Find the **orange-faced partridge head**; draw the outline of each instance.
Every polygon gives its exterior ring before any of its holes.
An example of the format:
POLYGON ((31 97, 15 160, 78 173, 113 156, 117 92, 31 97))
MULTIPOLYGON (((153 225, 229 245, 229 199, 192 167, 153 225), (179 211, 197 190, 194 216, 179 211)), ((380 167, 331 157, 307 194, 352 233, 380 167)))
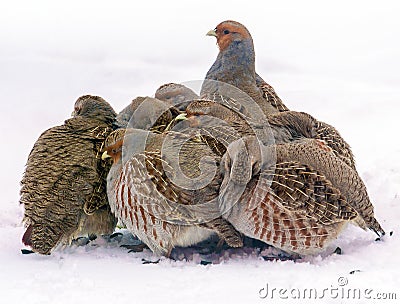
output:
POLYGON ((207 73, 205 79, 201 92, 201 97, 211 98, 215 94, 223 94, 224 90, 218 82, 231 85, 239 89, 245 93, 257 103, 266 115, 287 110, 286 107, 277 95, 272 87, 268 84, 259 76, 255 73, 255 54, 253 40, 250 33, 246 27, 238 22, 230 20, 219 23, 216 28, 208 32, 207 35, 216 37, 219 49, 219 53, 215 61, 207 73))

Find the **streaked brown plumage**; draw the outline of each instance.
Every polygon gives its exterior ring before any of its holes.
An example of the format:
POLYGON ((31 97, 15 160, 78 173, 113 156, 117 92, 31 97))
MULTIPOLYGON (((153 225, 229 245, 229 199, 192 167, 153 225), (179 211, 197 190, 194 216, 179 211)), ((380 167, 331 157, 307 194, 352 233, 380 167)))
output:
MULTIPOLYGON (((276 147, 278 163, 292 163, 299 167, 305 166, 316 174, 320 175, 334 187, 346 201, 359 215, 358 224, 363 228, 367 227, 380 234, 385 233, 374 217, 373 207, 369 199, 365 186, 354 168, 348 164, 345 158, 334 150, 336 146, 329 146, 319 135, 315 126, 315 119, 305 113, 288 111, 269 116, 270 127, 276 144, 269 147, 276 147)), ((218 118, 237 130, 240 136, 235 138, 234 133, 227 133, 225 127, 209 127, 205 125, 200 127, 207 129, 214 137, 219 138, 221 134, 234 134, 224 141, 230 144, 236 140, 249 135, 253 136, 261 126, 254 123, 249 118, 238 112, 233 111, 226 106, 212 101, 203 101, 199 100, 190 104, 187 108, 188 117, 194 125, 201 125, 196 120, 198 116, 208 115, 218 118)), ((253 169, 257 173, 255 163, 259 162, 256 155, 257 147, 247 149, 254 160, 251 164, 239 166, 237 173, 240 178, 254 176, 253 169)), ((282 187, 290 187, 290 178, 287 182, 281 181, 282 187)), ((231 186, 230 197, 236 195, 235 187, 231 186)), ((279 194, 280 190, 276 190, 272 184, 273 191, 279 194)), ((313 187, 306 191, 316 191, 313 187)), ((299 191, 299 187, 295 187, 294 191, 299 191)), ((250 182, 249 177, 245 183, 250 182)), ((241 155, 247 155, 241 151, 241 155)), ((239 228, 235 226, 239 231, 243 232, 239 228)), ((291 175, 296 176, 296 172, 291 175)))
POLYGON ((32 247, 33 251, 43 254, 49 254, 60 243, 69 244, 75 237, 93 234, 111 234, 116 226, 116 219, 111 213, 107 200, 106 189, 106 176, 111 164, 102 160, 100 151, 105 139, 112 130, 116 114, 110 105, 102 97, 86 95, 81 97, 76 101, 72 118, 66 120, 64 124, 49 129, 40 136, 29 155, 24 175, 21 182, 20 203, 24 205, 24 222, 27 228, 23 238, 24 243, 32 247))
POLYGON ((163 85, 158 88, 155 94, 155 98, 164 101, 170 105, 175 107, 182 111, 186 110, 186 107, 191 101, 199 98, 199 96, 189 88, 181 84, 173 83, 168 83, 163 85))
POLYGON ((322 141, 311 139, 305 139, 288 143, 262 147, 264 155, 269 155, 276 152, 276 165, 267 158, 265 162, 260 162, 260 153, 255 152, 259 146, 255 137, 247 137, 231 144, 223 160, 225 177, 221 190, 222 196, 222 209, 227 211, 223 216, 238 230, 247 236, 259 239, 286 251, 304 255, 317 253, 326 248, 332 240, 336 239, 346 225, 350 222, 364 229, 369 228, 380 234, 385 234, 373 215, 373 208, 369 200, 365 187, 355 171, 335 156, 330 148, 322 141), (237 188, 244 189, 239 200, 236 204, 237 188), (236 162, 245 166, 235 166, 236 162))
MULTIPOLYGON (((181 109, 185 109, 187 104, 198 97, 192 90, 181 84, 169 83, 160 87, 156 93, 156 98, 144 97, 139 97, 133 100, 132 103, 120 112, 117 117, 118 126, 123 128, 128 127, 139 128, 145 130, 150 130, 157 133, 161 133, 173 128, 175 122, 174 119, 179 113, 178 109, 174 107, 175 105, 181 109)), ((216 218, 204 223, 198 224, 199 227, 203 227, 214 230, 219 235, 221 239, 226 241, 228 245, 235 247, 242 247, 242 241, 240 235, 231 225, 221 218, 216 218)), ((175 187, 176 193, 186 194, 186 198, 178 197, 179 203, 188 204, 199 204, 199 200, 193 199, 190 197, 193 193, 184 191, 175 187)), ((197 241, 193 242, 191 238, 196 239, 197 235, 192 237, 189 232, 185 234, 179 233, 174 237, 178 239, 183 237, 187 238, 189 243, 197 243, 197 241)), ((187 169, 191 167, 192 163, 195 164, 195 159, 187 159, 185 167, 187 169)), ((203 145, 208 144, 205 137, 202 137, 203 145)), ((182 155, 193 155, 192 151, 182 155)), ((202 220, 196 219, 195 221, 200 223, 202 220)), ((179 241, 177 244, 186 244, 179 241)), ((168 184, 167 188, 174 184, 168 184)), ((157 254, 162 251, 156 250, 157 254)), ((198 153, 197 157, 202 155, 198 153)), ((196 234, 197 230, 193 232, 196 234)), ((172 247, 167 251, 169 252, 172 247)), ((154 181, 159 183, 160 181, 154 181)))
MULTIPOLYGON (((334 154, 355 170, 354 158, 349 145, 343 139, 335 128, 325 123, 319 121, 310 115, 304 112, 288 111, 268 115, 264 120, 251 117, 252 113, 248 113, 235 104, 229 103, 229 99, 225 99, 224 103, 215 102, 211 100, 197 100, 192 102, 187 108, 186 112, 189 118, 192 115, 209 115, 220 119, 235 127, 235 129, 243 135, 249 135, 249 132, 253 132, 255 128, 260 128, 271 127, 275 142, 279 143, 290 142, 302 138, 312 138, 322 140, 332 149, 334 154)), ((226 137, 226 134, 215 134, 216 137, 226 137)), ((213 131, 218 133, 221 129, 217 127, 213 131)), ((210 130, 210 126, 205 127, 210 130)))
MULTIPOLYGON (((275 166, 264 168, 262 172, 253 176, 245 186, 243 193, 231 192, 241 195, 239 199, 233 198, 234 204, 231 203, 232 197, 224 195, 224 190, 242 188, 235 184, 232 189, 227 183, 222 185, 221 209, 226 211, 222 217, 228 221, 239 231, 246 236, 261 240, 289 253, 303 255, 316 254, 326 249, 328 245, 340 235, 349 222, 364 227, 359 215, 335 186, 320 172, 302 163, 280 155, 281 152, 286 150, 285 144, 275 146, 277 153, 277 162, 275 166)), ((245 175, 244 170, 240 170, 240 176, 245 175)), ((231 181, 233 174, 226 180, 231 181)))
POLYGON ((266 82, 256 73, 256 83, 257 87, 261 90, 262 94, 262 95, 267 101, 269 103, 280 112, 289 111, 289 109, 278 96, 273 87, 266 82))
MULTIPOLYGON (((111 145, 107 144, 107 151, 114 156, 114 162, 125 167, 116 175, 110 171, 108 185, 111 205, 125 222, 129 229, 141 239, 156 253, 168 255, 171 248, 178 245, 185 246, 201 241, 209 236, 205 230, 201 230, 196 224, 203 220, 207 212, 211 215, 222 213, 225 220, 247 236, 258 239, 289 252, 304 255, 317 253, 324 249, 340 234, 347 223, 352 222, 366 229, 365 220, 355 208, 359 202, 362 206, 368 198, 365 190, 352 169, 334 155, 332 151, 323 141, 304 138, 294 138, 286 143, 259 147, 253 136, 246 136, 251 131, 244 129, 228 138, 224 144, 230 142, 222 161, 222 172, 216 172, 208 186, 219 190, 217 211, 214 204, 202 204, 197 208, 191 208, 191 203, 209 202, 216 198, 216 191, 186 191, 179 193, 175 190, 173 184, 166 182, 169 176, 158 172, 175 172, 175 168, 169 166, 171 162, 159 155, 160 143, 165 148, 165 134, 146 134, 146 152, 130 157, 132 152, 125 151, 127 162, 121 162, 121 143, 113 145, 117 138, 110 140, 111 145), (257 152, 260 148, 267 150, 264 163, 257 152), (221 182, 220 173, 224 177, 221 189, 217 186, 221 182), (353 192, 348 189, 361 189, 363 193, 353 192), (235 145, 243 140, 246 145, 235 145), (347 183, 348 178, 355 183, 347 183), (186 202, 177 205, 176 202, 186 202)), ((187 158, 196 160, 192 164, 198 164, 200 158, 206 155, 218 160, 214 149, 208 150, 209 144, 195 144, 198 150, 193 149, 192 142, 185 141, 186 146, 180 146, 183 158, 178 160, 186 164, 187 158), (186 154, 187 150, 193 151, 195 154, 186 154)), ((199 117, 195 117, 194 106, 199 112, 202 101, 198 101, 186 108, 190 111, 189 123, 200 126, 199 117)), ((182 166, 185 174, 199 174, 199 168, 182 166)), ((204 107, 202 113, 217 115, 217 107, 204 107)), ((220 133, 215 133, 217 125, 208 133, 211 138, 216 134, 223 134, 226 130, 226 126, 221 126, 220 133)), ((212 164, 207 162, 203 164, 203 172, 211 172, 212 164)), ((124 138, 137 144, 137 133, 134 139, 124 138)), ((236 119, 235 129, 240 126, 240 121, 236 119)), ((177 137, 185 138, 184 134, 176 133, 177 137)), ((211 101, 204 101, 208 106, 211 101)), ((207 119, 204 128, 208 127, 207 119)))
POLYGON ((137 128, 145 130, 151 130, 157 132, 163 132, 174 118, 179 114, 179 110, 163 101, 155 98, 147 97, 137 97, 126 107, 118 114, 116 118, 118 127, 123 128, 137 128))
POLYGON ((209 238, 214 231, 231 246, 237 247, 242 245, 241 235, 227 222, 221 218, 217 206, 218 191, 221 181, 221 177, 215 167, 219 163, 219 159, 201 138, 175 132, 169 132, 161 134, 135 129, 119 129, 110 134, 106 142, 106 153, 113 158, 113 165, 108 175, 108 196, 112 210, 131 232, 144 242, 156 254, 169 255, 171 250, 176 246, 189 246, 209 238))
POLYGON ((331 148, 334 154, 348 165, 355 170, 355 163, 353 154, 349 145, 341 136, 337 130, 334 127, 319 121, 307 113, 292 111, 287 111, 279 113, 268 116, 268 122, 275 132, 275 140, 278 142, 286 142, 291 141, 295 138, 300 137, 312 138, 324 141, 327 146, 331 148))
POLYGON ((178 115, 180 110, 184 110, 189 103, 193 100, 198 99, 198 95, 194 93, 191 89, 181 84, 171 83, 167 83, 158 88, 155 94, 155 98, 147 97, 137 97, 117 115, 117 125, 121 128, 137 128, 145 130, 150 130, 161 133, 167 128, 174 118, 178 115), (135 115, 134 119, 131 117, 135 115))

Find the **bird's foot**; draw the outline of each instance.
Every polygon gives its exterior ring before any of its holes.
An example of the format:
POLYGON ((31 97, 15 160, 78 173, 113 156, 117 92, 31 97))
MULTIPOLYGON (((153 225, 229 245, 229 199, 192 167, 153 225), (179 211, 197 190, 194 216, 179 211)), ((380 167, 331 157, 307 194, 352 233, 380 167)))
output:
POLYGON ((76 238, 77 239, 72 240, 71 244, 74 245, 79 246, 77 247, 81 246, 85 246, 90 243, 91 240, 90 237, 80 237, 76 238))
POLYGON ((123 237, 123 233, 117 232, 114 233, 106 237, 109 243, 110 242, 115 242, 113 241, 119 242, 121 241, 123 237))
POLYGON ((135 252, 141 252, 146 248, 148 248, 146 244, 142 243, 138 243, 140 244, 126 244, 119 246, 129 250, 128 251, 128 253, 135 252))
POLYGON ((160 261, 160 259, 158 259, 154 261, 148 260, 143 258, 142 260, 142 264, 158 264, 160 261))
POLYGON ((21 253, 24 254, 30 254, 34 253, 34 251, 27 249, 21 249, 21 253))
POLYGON ((339 247, 337 247, 334 251, 333 253, 336 254, 341 255, 342 253, 342 249, 339 247))
POLYGON ((285 255, 281 254, 276 255, 278 256, 262 256, 262 258, 266 261, 292 261, 296 262, 298 260, 302 258, 300 256, 295 254, 290 256, 285 255))

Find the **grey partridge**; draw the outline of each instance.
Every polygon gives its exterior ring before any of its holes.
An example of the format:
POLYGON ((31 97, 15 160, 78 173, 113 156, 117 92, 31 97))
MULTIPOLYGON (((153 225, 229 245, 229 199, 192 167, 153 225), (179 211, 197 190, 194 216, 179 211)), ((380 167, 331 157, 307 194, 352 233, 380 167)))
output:
POLYGON ((169 124, 179 113, 179 111, 184 111, 187 105, 193 100, 198 99, 198 95, 189 88, 181 84, 173 83, 168 83, 159 87, 156 91, 155 98, 147 97, 138 97, 136 98, 118 114, 116 119, 118 127, 123 128, 129 127, 160 132, 164 131, 169 124), (132 119, 134 112, 136 117, 132 119), (130 121, 132 125, 128 125, 130 121))
POLYGON ((113 165, 108 175, 107 183, 109 200, 112 210, 127 228, 150 248, 155 254, 168 256, 175 246, 187 246, 195 244, 209 238, 214 231, 231 246, 238 247, 243 246, 241 234, 235 230, 229 222, 221 218, 217 205, 218 191, 222 180, 218 168, 220 158, 212 150, 200 137, 171 131, 160 134, 137 129, 118 129, 109 135, 106 142, 104 157, 113 157, 113 165))
POLYGON ((106 186, 106 177, 111 163, 101 160, 101 150, 105 139, 112 130, 116 114, 110 105, 102 97, 86 95, 79 98, 75 103, 73 117, 69 119, 62 125, 51 128, 44 132, 35 143, 29 155, 21 183, 20 202, 24 207, 24 223, 27 228, 23 236, 24 244, 31 246, 33 251, 42 254, 49 254, 59 243, 70 244, 71 240, 81 236, 96 234, 112 234, 117 221, 111 212, 107 199, 106 186))
POLYGON ((118 128, 137 128, 145 130, 151 130, 160 133, 164 131, 179 113, 179 110, 163 101, 156 98, 146 97, 137 97, 117 115, 116 119, 118 128))
MULTIPOLYGON (((235 21, 225 21, 218 24, 215 30, 209 31, 208 35, 215 36, 220 50, 216 60, 207 73, 201 92, 201 96, 213 100, 228 102, 234 99, 243 105, 247 94, 255 102, 268 118, 271 114, 278 118, 280 112, 284 115, 289 110, 275 92, 273 88, 262 79, 255 71, 255 55, 253 41, 250 33, 245 26, 235 21), (243 92, 241 95, 230 86, 232 86, 243 92)), ((334 149, 334 153, 348 164, 355 169, 355 161, 350 147, 335 128, 326 123, 313 119, 313 129, 315 130, 316 138, 325 140, 328 145, 334 149)), ((255 113, 258 109, 246 101, 247 112, 255 113)), ((284 116, 282 119, 287 120, 284 116)))
POLYGON ((228 20, 220 23, 215 29, 208 32, 207 35, 216 37, 219 50, 218 56, 206 75, 201 91, 200 96, 203 98, 215 99, 211 96, 215 94, 225 95, 224 92, 226 84, 232 85, 245 93, 256 102, 265 114, 275 113, 281 110, 274 105, 278 102, 283 104, 270 85, 266 84, 261 77, 256 78, 255 65, 255 55, 253 41, 250 33, 245 26, 235 21, 228 20), (258 80, 259 88, 256 80, 258 80))
MULTIPOLYGON (((231 144, 223 160, 225 177, 221 190, 221 210, 224 210, 223 218, 227 219, 235 228, 247 236, 258 239, 292 254, 306 255, 318 253, 326 249, 329 244, 338 237, 349 222, 366 229, 364 220, 352 206, 356 201, 357 195, 352 194, 353 187, 342 184, 329 176, 330 171, 325 168, 320 168, 320 162, 328 163, 327 154, 336 162, 335 157, 323 143, 316 140, 309 139, 296 143, 280 144, 263 148, 272 150, 266 154, 276 152, 276 163, 268 161, 259 163, 256 167, 251 165, 259 160, 254 152, 258 146, 257 140, 253 138, 245 138, 231 144), (243 180, 243 176, 248 177, 247 181, 243 180), (247 165, 234 166, 238 163, 247 165), (237 189, 242 189, 238 194, 237 189)), ((351 172, 350 168, 342 162, 336 173, 351 172)))
POLYGON ((186 86, 182 84, 172 83, 168 83, 161 86, 156 90, 155 97, 156 98, 165 102, 168 104, 177 108, 181 111, 184 111, 189 103, 193 100, 200 98, 195 92, 186 86))
MULTIPOLYGON (((231 136, 224 140, 224 145, 230 145, 244 137, 252 136, 257 138, 257 129, 269 127, 275 142, 266 145, 271 153, 269 153, 268 161, 274 163, 272 146, 276 150, 277 164, 281 169, 284 164, 289 164, 289 171, 294 169, 292 165, 300 168, 304 166, 313 171, 327 183, 338 190, 349 206, 357 212, 358 225, 364 228, 368 227, 379 235, 383 235, 384 231, 374 217, 373 207, 369 199, 365 186, 355 170, 322 139, 318 137, 315 121, 311 116, 305 113, 290 111, 269 116, 269 126, 265 121, 264 126, 254 122, 240 113, 229 109, 226 105, 211 101, 203 100, 193 101, 187 108, 188 119, 192 124, 205 129, 216 138, 221 138, 221 134, 235 134, 226 131, 226 127, 210 127, 198 121, 198 117, 206 115, 214 117, 225 122, 238 132, 239 136, 231 136)), ((260 172, 256 169, 261 167, 257 146, 245 150, 236 148, 235 159, 240 159, 240 155, 253 159, 250 163, 240 160, 238 168, 235 172, 237 176, 233 180, 240 178, 244 179, 243 185, 249 183, 253 176, 260 172)), ((293 188, 292 181, 285 178, 278 183, 284 188, 293 189, 298 193, 310 191, 314 191, 314 188, 306 188, 311 183, 302 181, 293 188), (298 188, 301 182, 307 191, 298 188)), ((233 200, 238 191, 231 182, 230 191, 225 190, 226 196, 233 200)), ((292 195, 294 201, 290 203, 295 205, 298 198, 300 204, 305 200, 300 197, 296 198, 292 195)), ((283 191, 274 189, 273 182, 271 186, 276 194, 283 191)), ((265 143, 261 143, 260 148, 264 147, 265 143)), ((296 173, 292 173, 293 177, 296 177, 296 173)), ((277 196, 282 199, 281 195, 277 196)), ((242 231, 234 225, 238 230, 242 231)))

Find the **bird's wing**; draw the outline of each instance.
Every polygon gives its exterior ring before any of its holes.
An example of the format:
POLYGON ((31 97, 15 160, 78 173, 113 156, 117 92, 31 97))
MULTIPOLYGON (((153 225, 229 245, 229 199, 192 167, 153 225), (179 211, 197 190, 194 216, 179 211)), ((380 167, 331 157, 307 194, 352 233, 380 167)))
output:
POLYGON ((313 217, 307 216, 302 208, 288 208, 281 199, 278 199, 271 189, 270 184, 270 179, 260 176, 260 178, 254 178, 248 183, 244 192, 237 204, 233 205, 231 211, 224 216, 237 230, 250 237, 261 240, 285 251, 303 254, 313 254, 325 248, 328 243, 338 235, 345 225, 344 221, 332 221, 328 224, 324 225, 313 217))
POLYGON ((329 147, 331 147, 336 156, 340 158, 344 162, 348 165, 355 170, 355 162, 354 157, 349 144, 348 144, 334 127, 326 123, 320 121, 316 121, 315 129, 317 134, 317 138, 325 141, 329 147))
POLYGON ((261 90, 262 94, 262 95, 267 101, 269 103, 280 112, 289 111, 289 110, 283 102, 278 96, 272 86, 267 83, 258 75, 256 75, 256 83, 257 87, 261 90))
MULTIPOLYGON (((191 225, 204 222, 204 218, 212 215, 212 209, 207 205, 186 205, 181 203, 182 198, 182 194, 175 192, 176 188, 170 185, 170 181, 165 181, 163 173, 153 175, 149 174, 148 165, 153 166, 147 155, 145 153, 134 155, 124 164, 118 185, 119 196, 124 198, 128 205, 128 211, 139 206, 152 217, 158 220, 176 224, 185 225, 189 224, 191 225)), ((169 164, 165 164, 163 170, 168 171, 169 164)), ((159 168, 153 167, 153 170, 159 170, 159 168)), ((215 209, 217 204, 214 204, 215 209)))
POLYGON ((323 140, 327 146, 331 148, 334 154, 344 162, 355 170, 355 161, 351 149, 349 145, 335 128, 329 124, 319 121, 307 113, 292 111, 287 111, 271 115, 268 117, 269 123, 273 126, 274 132, 277 142, 286 141, 292 141, 301 138, 309 138, 323 140))
POLYGON ((70 235, 79 228, 79 221, 82 214, 85 201, 93 191, 93 187, 86 179, 88 171, 79 165, 67 167, 51 186, 34 201, 29 201, 29 204, 25 204, 25 218, 31 227, 30 232, 30 243, 35 250, 43 254, 47 254, 64 238, 67 242, 71 242, 70 235))
POLYGON ((24 206, 24 220, 27 225, 33 225, 31 236, 33 245, 48 251, 52 249, 64 235, 68 235, 72 230, 77 228, 79 220, 79 214, 82 210, 85 203, 93 193, 95 184, 98 178, 96 170, 96 160, 92 144, 84 139, 77 140, 68 130, 65 125, 50 129, 42 134, 35 144, 28 158, 25 172, 21 182, 20 201, 24 206))
MULTIPOLYGON (((325 173, 326 164, 316 162, 312 164, 304 158, 298 156, 304 153, 312 159, 317 159, 321 162, 329 163, 328 153, 322 160, 320 146, 315 147, 313 142, 307 144, 299 143, 275 145, 271 147, 260 147, 263 151, 257 153, 256 149, 251 146, 258 142, 251 141, 251 137, 235 142, 228 147, 228 152, 223 159, 225 177, 220 192, 220 200, 224 210, 230 209, 233 205, 246 190, 247 185, 253 180, 257 180, 257 184, 269 188, 269 195, 275 197, 275 202, 280 202, 283 208, 301 214, 305 217, 314 219, 318 222, 324 224, 334 223, 338 221, 355 219, 358 214, 354 207, 350 206, 347 196, 342 194, 338 185, 333 184, 336 180, 331 181, 317 169, 321 169, 325 173), (276 155, 276 163, 272 157, 276 155), (261 155, 264 159, 260 160, 261 155)), ((254 195, 260 196, 260 200, 264 199, 255 190, 254 195)), ((262 189, 258 191, 267 191, 268 189, 262 189)))
POLYGON ((273 171, 269 172, 266 169, 260 176, 260 178, 268 178, 271 184, 271 192, 281 203, 284 207, 292 211, 303 215, 308 218, 312 218, 317 222, 325 225, 344 220, 353 220, 359 215, 350 205, 337 188, 333 186, 327 178, 316 170, 299 162, 287 160, 289 161, 281 162, 276 164, 273 171))
POLYGON ((344 162, 332 152, 332 150, 324 141, 312 139, 305 139, 300 142, 282 145, 278 145, 277 154, 277 159, 285 159, 299 162, 317 170, 319 174, 325 176, 334 187, 338 189, 344 198, 357 212, 364 223, 359 223, 362 228, 367 227, 379 234, 384 234, 384 231, 374 217, 374 209, 367 192, 366 187, 356 171, 344 162))

